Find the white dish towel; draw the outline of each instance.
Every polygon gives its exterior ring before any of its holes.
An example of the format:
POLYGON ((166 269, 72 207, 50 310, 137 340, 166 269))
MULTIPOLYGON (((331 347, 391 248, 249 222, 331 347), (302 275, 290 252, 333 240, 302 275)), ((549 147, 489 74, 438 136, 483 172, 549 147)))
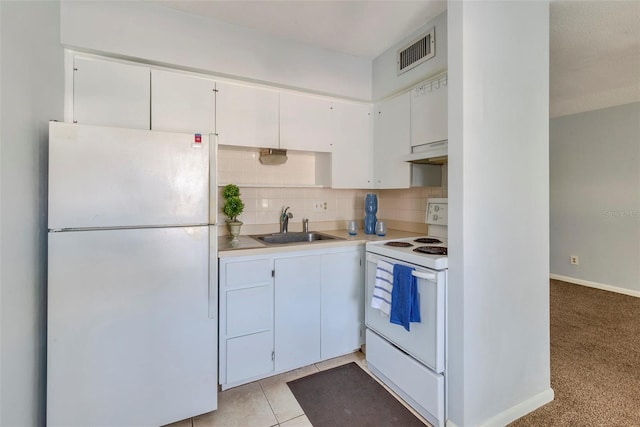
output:
POLYGON ((391 297, 393 286, 393 264, 382 260, 378 260, 376 271, 376 276, 373 293, 371 304, 372 308, 378 309, 387 316, 389 316, 391 309, 391 297))

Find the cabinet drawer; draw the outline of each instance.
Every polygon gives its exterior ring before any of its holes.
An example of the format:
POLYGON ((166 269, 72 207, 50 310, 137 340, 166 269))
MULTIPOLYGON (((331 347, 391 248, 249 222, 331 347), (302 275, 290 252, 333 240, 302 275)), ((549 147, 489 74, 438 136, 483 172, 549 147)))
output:
POLYGON ((255 287, 231 290, 226 293, 226 336, 231 337, 269 330, 273 330, 273 291, 271 286, 259 286, 255 287))
POLYGON ((367 352, 366 357, 369 368, 376 374, 380 373, 384 382, 401 396, 419 413, 435 426, 444 426, 445 417, 444 404, 444 375, 433 372, 368 329, 366 335, 367 352))
POLYGON ((226 383, 230 384, 236 382, 250 379, 256 377, 265 375, 273 371, 274 362, 272 358, 273 348, 273 331, 267 331, 227 340, 226 345, 226 383))
POLYGON ((225 286, 227 290, 237 288, 255 286, 272 282, 272 259, 267 258, 249 261, 235 262, 230 262, 225 264, 225 286))

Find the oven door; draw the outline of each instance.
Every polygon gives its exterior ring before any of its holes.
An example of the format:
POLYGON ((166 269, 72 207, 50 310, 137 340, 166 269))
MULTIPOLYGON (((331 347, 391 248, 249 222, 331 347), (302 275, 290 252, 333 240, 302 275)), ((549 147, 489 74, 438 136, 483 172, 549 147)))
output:
POLYGON ((367 327, 373 330, 399 348, 420 361, 438 373, 445 372, 445 327, 446 285, 446 270, 438 271, 432 270, 395 259, 367 252, 365 316, 367 327), (377 262, 382 259, 393 264, 399 263, 415 268, 414 275, 417 281, 420 305, 421 323, 410 323, 410 331, 406 331, 403 326, 391 323, 388 317, 378 310, 371 307, 371 302, 375 281, 377 262))

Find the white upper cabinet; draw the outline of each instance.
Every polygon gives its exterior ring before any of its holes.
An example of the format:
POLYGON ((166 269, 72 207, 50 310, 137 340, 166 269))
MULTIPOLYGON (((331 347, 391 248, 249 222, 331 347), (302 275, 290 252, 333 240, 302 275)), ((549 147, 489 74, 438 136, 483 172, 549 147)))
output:
POLYGON ((410 140, 411 136, 410 121, 410 92, 406 92, 376 105, 374 116, 374 161, 375 187, 383 189, 402 188, 409 188, 411 183, 411 174, 410 163, 403 161, 410 153, 410 140))
POLYGON ((288 93, 281 93, 280 98, 280 148, 294 150, 332 152, 331 139, 331 122, 332 116, 331 112, 332 104, 329 100, 310 96, 288 93))
POLYGON ((74 62, 73 93, 73 121, 79 123, 142 129, 150 129, 150 68, 148 67, 101 60, 91 58, 75 57, 74 62))
POLYGON ((253 87, 218 82, 216 86, 216 130, 219 144, 252 147, 279 148, 279 93, 275 91, 253 87))
POLYGON ((424 84, 416 88, 411 91, 411 146, 415 146, 449 139, 448 138, 447 89, 447 76, 441 78, 424 84))
POLYGON ((332 188, 373 188, 373 149, 371 108, 370 104, 363 104, 333 101, 332 135, 331 140, 333 145, 332 156, 332 188))
POLYGON ((215 82, 211 79, 180 73, 153 69, 151 73, 151 126, 152 130, 208 134, 214 133, 215 113, 215 82))

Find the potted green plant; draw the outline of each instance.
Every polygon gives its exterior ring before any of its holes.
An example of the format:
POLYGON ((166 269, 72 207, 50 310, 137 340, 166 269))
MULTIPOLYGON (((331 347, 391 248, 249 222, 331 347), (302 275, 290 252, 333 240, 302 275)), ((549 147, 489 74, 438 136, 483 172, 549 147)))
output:
POLYGON ((237 241, 240 230, 243 223, 236 218, 244 211, 244 204, 240 196, 240 190, 238 186, 234 184, 228 184, 223 189, 223 197, 225 201, 223 208, 223 212, 228 218, 226 221, 228 225, 229 231, 233 241, 237 241))

